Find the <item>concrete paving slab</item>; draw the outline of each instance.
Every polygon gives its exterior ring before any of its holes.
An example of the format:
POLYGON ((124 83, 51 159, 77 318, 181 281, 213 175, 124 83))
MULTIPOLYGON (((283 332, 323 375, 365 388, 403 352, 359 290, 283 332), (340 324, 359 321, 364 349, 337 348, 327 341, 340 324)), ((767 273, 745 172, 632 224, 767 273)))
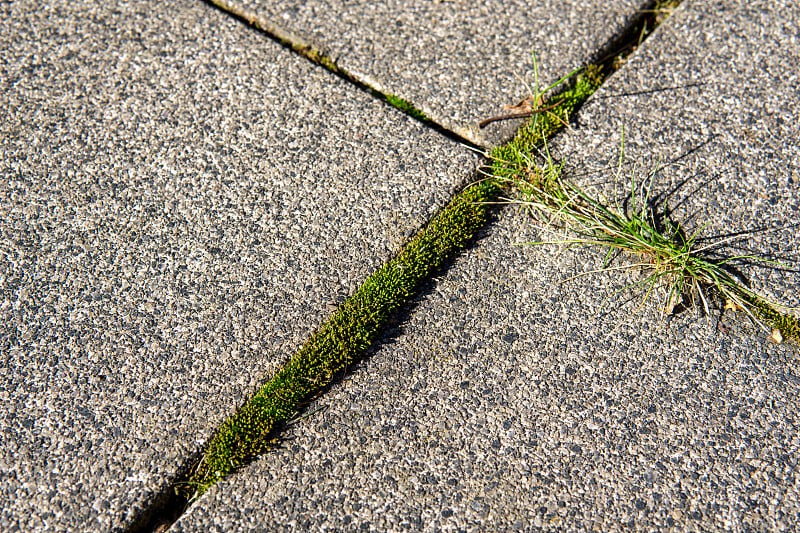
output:
MULTIPOLYGON (((592 249, 564 250, 559 245, 515 246, 553 237, 517 208, 505 208, 481 240, 436 283, 405 322, 350 377, 308 408, 310 415, 289 428, 282 446, 211 490, 174 526, 175 531, 307 530, 448 531, 580 530, 791 531, 800 520, 800 479, 797 475, 800 414, 800 360, 796 346, 775 345, 740 315, 684 313, 663 319, 659 304, 618 290, 641 278, 640 271, 589 272, 602 266, 604 253, 592 249)), ((795 68, 800 52, 795 31, 800 10, 790 2, 687 1, 582 111, 576 127, 553 143, 568 160, 574 179, 600 187, 615 169, 621 125, 625 124, 628 171, 637 162, 642 176, 662 157, 674 163, 661 171, 654 190, 668 192, 688 176, 690 183, 670 198, 677 217, 696 225, 711 222, 704 235, 798 221, 797 83, 795 68), (626 96, 622 94, 699 82, 708 85, 626 96)), ((755 289, 797 306, 799 274, 746 268, 755 289)), ((798 256, 797 231, 785 230, 750 236, 744 246, 758 253, 798 256)))
POLYGON ((0 199, 0 471, 0 528, 4 530, 107 530, 125 527, 226 418, 332 312, 330 307, 343 299, 440 207, 474 168, 476 156, 205 4, 170 1, 81 3, 72 1, 3 3, 0 30, 0 199))
POLYGON ((510 136, 521 121, 498 122, 481 131, 477 126, 482 120, 505 113, 503 106, 516 104, 531 93, 524 83, 533 86, 534 63, 532 52, 536 53, 544 82, 551 83, 575 69, 583 66, 626 27, 647 2, 642 0, 593 0, 580 2, 499 0, 480 2, 412 0, 382 2, 342 0, 213 0, 218 4, 243 14, 248 18, 259 17, 286 35, 296 35, 336 61, 337 65, 370 86, 409 101, 435 122, 479 145, 490 146, 510 136))

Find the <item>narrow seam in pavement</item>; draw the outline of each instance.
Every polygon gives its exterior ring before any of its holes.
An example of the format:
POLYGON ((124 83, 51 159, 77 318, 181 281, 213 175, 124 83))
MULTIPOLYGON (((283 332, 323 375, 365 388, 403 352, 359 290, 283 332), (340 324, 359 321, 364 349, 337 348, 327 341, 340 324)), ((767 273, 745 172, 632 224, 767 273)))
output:
POLYGON ((393 94, 379 90, 338 65, 336 61, 317 47, 296 34, 274 24, 265 18, 241 6, 232 3, 226 0, 202 0, 210 5, 226 14, 235 18, 267 35, 278 43, 312 62, 328 70, 350 84, 406 114, 442 135, 474 149, 481 149, 478 145, 427 117, 425 113, 410 102, 393 94))

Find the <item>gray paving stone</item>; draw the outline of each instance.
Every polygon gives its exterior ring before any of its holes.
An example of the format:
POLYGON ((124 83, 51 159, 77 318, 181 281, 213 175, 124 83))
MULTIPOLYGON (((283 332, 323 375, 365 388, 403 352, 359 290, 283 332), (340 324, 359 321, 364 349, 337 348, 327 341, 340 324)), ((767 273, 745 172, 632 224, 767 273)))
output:
POLYGON ((106 530, 124 527, 255 387, 331 313, 330 307, 348 295, 447 199, 474 167, 476 156, 212 8, 197 2, 93 2, 3 3, 0 36, 0 336, 0 520, 1 530, 106 530))
POLYGON ((515 104, 531 93, 525 84, 533 86, 533 51, 537 56, 543 80, 549 83, 585 64, 610 40, 620 33, 646 2, 641 0, 593 0, 580 2, 499 0, 479 2, 414 0, 385 2, 334 0, 297 1, 293 0, 214 0, 219 3, 261 18, 285 33, 297 35, 335 60, 338 65, 374 88, 406 99, 439 124, 480 145, 489 146, 509 136, 519 124, 519 120, 496 123, 482 131, 476 126, 484 119, 504 113, 503 106, 515 104))
MULTIPOLYGON (((800 414, 800 358, 796 347, 773 344, 743 317, 715 311, 706 319, 691 311, 663 319, 658 302, 640 303, 642 295, 618 290, 641 278, 640 271, 589 272, 602 266, 604 253, 592 249, 566 250, 559 245, 515 246, 553 237, 519 209, 505 208, 481 240, 435 283, 408 319, 352 375, 307 409, 313 414, 290 427, 282 446, 208 492, 176 525, 175 531, 300 530, 454 531, 581 530, 792 531, 800 519, 800 479, 797 475, 800 414)), ((800 10, 793 2, 687 2, 585 108, 573 129, 552 144, 568 162, 573 179, 610 191, 618 149, 621 125, 625 124, 628 171, 646 175, 661 157, 674 163, 659 171, 654 191, 669 191, 687 177, 691 181, 669 198, 676 217, 694 226, 709 222, 703 236, 800 221, 798 198, 797 64, 800 54, 796 31, 800 10), (621 94, 699 82, 707 85, 627 96, 621 94)), ((755 289, 797 306, 800 293, 800 275, 745 267, 755 289)), ((788 256, 797 265, 798 233, 790 229, 749 236, 743 246, 758 253, 788 256)))

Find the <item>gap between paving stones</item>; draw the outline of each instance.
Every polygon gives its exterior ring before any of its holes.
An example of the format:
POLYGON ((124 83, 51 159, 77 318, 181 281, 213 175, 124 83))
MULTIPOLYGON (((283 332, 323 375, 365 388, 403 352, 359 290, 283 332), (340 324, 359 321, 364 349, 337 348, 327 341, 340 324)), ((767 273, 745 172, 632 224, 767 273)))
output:
MULTIPOLYGON (((225 422, 206 448, 202 461, 191 468, 183 468, 184 477, 168 488, 176 494, 166 494, 157 502, 164 507, 157 520, 161 523, 170 523, 178 518, 184 507, 221 479, 264 451, 277 439, 283 424, 298 412, 306 401, 316 394, 323 391, 379 339, 387 322, 412 300, 421 285, 436 273, 442 270, 459 249, 465 247, 485 225, 493 203, 503 186, 496 180, 488 179, 469 186, 459 194, 428 223, 403 249, 400 254, 369 277, 356 293, 345 301, 336 312, 256 395, 225 422)), ((565 100, 563 110, 574 109, 598 87, 587 79, 578 83, 574 89, 575 98, 567 104, 564 92, 558 97, 565 100)), ((563 125, 554 120, 539 134, 553 136, 563 125)), ((147 531, 157 525, 148 519, 147 531)))
MULTIPOLYGON (((128 530, 133 531, 163 531, 179 517, 190 503, 218 481, 268 449, 277 440, 283 425, 301 410, 305 402, 324 391, 353 364, 379 339, 387 323, 407 306, 427 280, 445 268, 461 248, 467 247, 488 221, 494 202, 504 186, 499 179, 482 179, 468 186, 434 216, 428 224, 392 259, 371 276, 306 343, 252 398, 224 423, 206 447, 199 462, 197 456, 190 458, 179 471, 178 478, 128 530)), ((623 63, 625 58, 659 25, 665 15, 664 6, 675 7, 678 1, 653 2, 629 28, 600 51, 598 65, 590 65, 564 89, 551 96, 546 105, 555 104, 550 112, 524 125, 511 142, 494 150, 493 156, 502 158, 514 147, 540 145, 557 134, 595 90, 623 63)), ((248 13, 227 11, 225 0, 205 0, 211 4, 267 33, 282 44, 448 136, 474 146, 429 120, 404 100, 385 95, 354 79, 308 43, 248 13)))
POLYGON ((596 62, 607 43, 630 26, 642 10, 651 6, 654 0, 591 0, 587 2, 545 2, 530 4, 516 0, 491 0, 487 3, 433 2, 410 0, 406 3, 333 0, 271 2, 263 0, 223 0, 230 4, 241 6, 302 37, 357 78, 381 92, 395 94, 412 103, 434 121, 487 149, 509 141, 523 121, 502 122, 485 129, 476 127, 483 119, 497 114, 502 105, 520 101, 526 82, 517 75, 532 72, 531 51, 536 50, 546 75, 568 72, 578 66, 596 62))
POLYGON ((226 0, 202 0, 210 5, 228 15, 233 17, 262 32, 283 46, 288 48, 312 62, 328 70, 361 90, 399 110, 444 136, 474 149, 479 148, 475 143, 433 121, 420 109, 410 102, 393 94, 381 92, 339 66, 336 62, 317 47, 293 32, 277 26, 267 19, 243 7, 231 3, 226 0))

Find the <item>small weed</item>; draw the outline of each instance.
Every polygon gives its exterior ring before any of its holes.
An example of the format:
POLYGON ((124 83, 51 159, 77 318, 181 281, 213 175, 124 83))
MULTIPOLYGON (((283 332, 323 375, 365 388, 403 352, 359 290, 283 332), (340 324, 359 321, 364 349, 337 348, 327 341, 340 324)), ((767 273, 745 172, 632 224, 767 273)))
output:
MULTIPOLYGON (((661 282, 666 286, 663 313, 671 313, 680 303, 689 302, 692 307, 702 307, 708 315, 711 300, 725 301, 725 309, 742 310, 753 322, 766 328, 775 342, 791 339, 800 342, 800 320, 783 312, 790 309, 769 301, 743 285, 727 267, 732 261, 747 260, 785 267, 779 264, 750 255, 720 258, 710 252, 733 240, 728 239, 703 246, 698 245, 698 235, 702 228, 690 234, 680 225, 655 214, 650 197, 654 172, 650 177, 650 182, 645 188, 632 179, 625 208, 608 205, 563 178, 562 167, 554 162, 545 143, 543 152, 536 156, 516 151, 511 158, 494 161, 502 173, 501 177, 517 191, 517 198, 510 200, 524 205, 549 227, 565 225, 574 237, 551 242, 573 245, 596 246, 609 249, 601 270, 609 269, 610 258, 615 251, 629 252, 646 260, 631 266, 647 266, 652 273, 638 282, 623 289, 639 286, 646 288, 643 304, 661 282)), ((619 162, 621 171, 624 154, 624 141, 619 162)))
MULTIPOLYGON (((559 86, 580 72, 582 69, 577 69, 568 74, 546 88, 542 90, 539 89, 539 76, 535 53, 533 54, 534 72, 535 79, 533 90, 529 88, 530 94, 520 102, 513 106, 505 106, 510 113, 486 119, 479 123, 479 127, 482 128, 493 122, 503 120, 536 116, 546 113, 558 119, 558 115, 553 111, 563 103, 563 100, 558 99, 554 102, 543 105, 544 96, 551 90, 559 86)), ((566 125, 565 121, 561 120, 562 124, 566 125)))

